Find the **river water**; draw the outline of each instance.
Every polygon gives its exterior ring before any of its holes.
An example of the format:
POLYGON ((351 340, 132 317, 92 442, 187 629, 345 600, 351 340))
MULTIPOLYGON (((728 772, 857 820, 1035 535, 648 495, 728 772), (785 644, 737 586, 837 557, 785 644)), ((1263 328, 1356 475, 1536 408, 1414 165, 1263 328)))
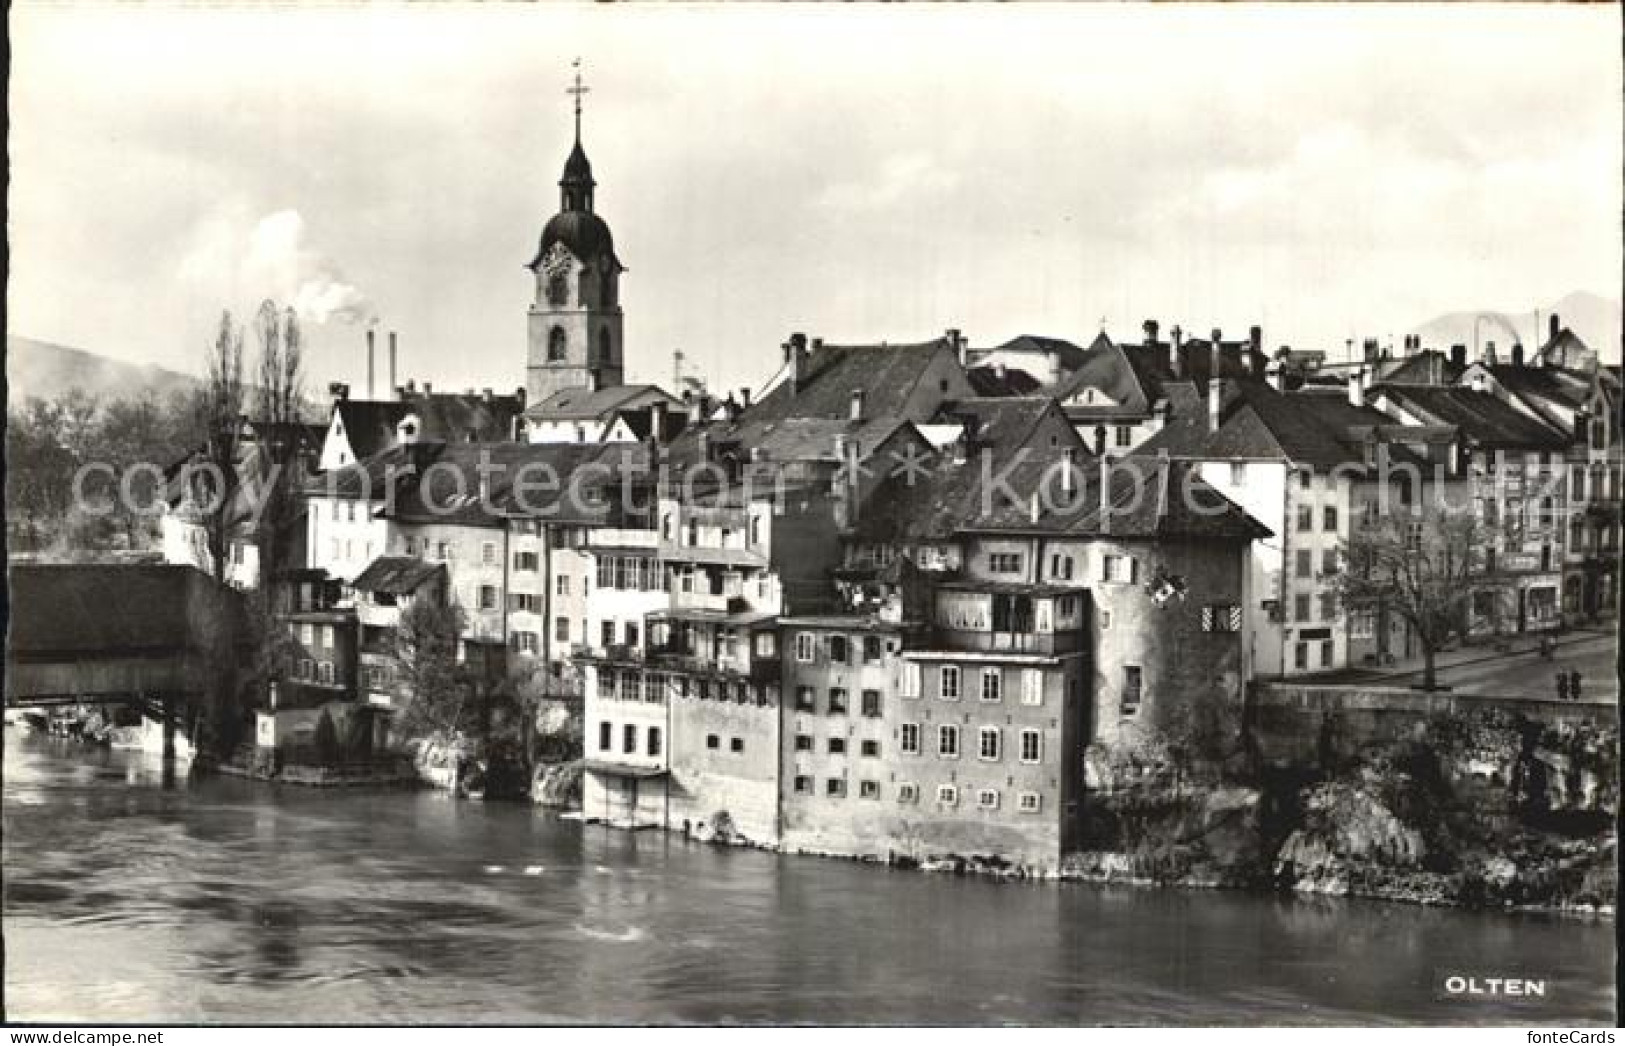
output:
POLYGON ((9 1019, 200 1022, 732 1022, 1122 1024, 1197 1023, 1611 1023, 1613 924, 1533 915, 1484 915, 1377 903, 1040 883, 1001 883, 897 871, 851 862, 720 849, 657 833, 629 834, 560 819, 519 805, 456 802, 429 792, 316 792, 227 779, 166 781, 155 758, 6 732, 4 775, 5 998, 9 1019), (1440 988, 1447 973, 1544 977, 1545 999, 1490 1002, 1445 997, 1440 988))

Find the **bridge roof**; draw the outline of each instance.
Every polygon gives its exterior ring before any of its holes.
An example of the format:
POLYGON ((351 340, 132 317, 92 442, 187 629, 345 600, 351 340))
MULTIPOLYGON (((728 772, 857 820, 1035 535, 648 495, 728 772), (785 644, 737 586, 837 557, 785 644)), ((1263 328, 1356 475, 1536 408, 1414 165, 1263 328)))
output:
POLYGON ((78 654, 90 656, 138 652, 184 651, 189 645, 188 606, 193 580, 204 576, 191 566, 164 564, 41 564, 13 566, 8 575, 9 620, 6 657, 78 654))

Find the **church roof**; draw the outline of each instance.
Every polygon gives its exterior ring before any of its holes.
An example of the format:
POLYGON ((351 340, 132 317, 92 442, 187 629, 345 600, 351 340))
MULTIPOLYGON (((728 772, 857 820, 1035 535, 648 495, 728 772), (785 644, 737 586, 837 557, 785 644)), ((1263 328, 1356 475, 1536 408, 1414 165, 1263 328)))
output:
POLYGON ((580 142, 577 141, 567 159, 560 185, 582 185, 591 186, 595 185, 590 162, 580 142))
POLYGON ((527 267, 535 271, 555 243, 561 243, 575 257, 584 262, 591 262, 601 258, 608 258, 618 270, 625 270, 614 253, 613 238, 607 223, 595 213, 583 210, 567 210, 554 215, 544 227, 536 254, 527 267))

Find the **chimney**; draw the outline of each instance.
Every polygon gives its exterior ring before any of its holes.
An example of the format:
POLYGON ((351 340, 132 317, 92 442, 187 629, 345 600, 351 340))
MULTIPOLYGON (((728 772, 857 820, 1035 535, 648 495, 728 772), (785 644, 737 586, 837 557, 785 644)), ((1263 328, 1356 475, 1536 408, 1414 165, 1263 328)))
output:
POLYGON ((852 389, 850 399, 850 421, 863 421, 865 393, 862 389, 852 389))
POLYGON ((1035 490, 1030 496, 1029 517, 1032 524, 1038 524, 1041 520, 1041 505, 1039 492, 1035 490))
MULTIPOLYGON (((389 333, 388 362, 389 388, 398 389, 397 380, 397 334, 392 329, 389 333)), ((410 381, 408 386, 410 390, 410 381)))
POLYGON ((1171 329, 1171 336, 1169 348, 1169 368, 1175 379, 1183 376, 1183 362, 1182 358, 1183 340, 1183 333, 1180 326, 1176 325, 1171 329))
POLYGON ((423 384, 423 394, 425 398, 432 396, 432 384, 426 380, 423 384))
POLYGON ((409 379, 403 387, 397 387, 403 396, 411 396, 416 394, 415 379, 409 379))
POLYGON ((1075 487, 1073 471, 1074 467, 1074 452, 1072 448, 1063 449, 1062 465, 1062 492, 1067 502, 1070 503, 1075 487))
POLYGON ((709 463, 711 459, 711 453, 709 433, 703 429, 699 432, 698 444, 700 463, 709 463))
POLYGON ((1363 358, 1365 362, 1369 364, 1377 362, 1380 357, 1379 341, 1375 338, 1368 338, 1363 340, 1363 358))
POLYGON ((1347 384, 1347 392, 1349 405, 1355 407, 1365 407, 1365 377, 1367 369, 1364 365, 1356 368, 1350 373, 1347 384))
POLYGON ((493 401, 493 390, 490 388, 483 388, 481 391, 481 395, 484 402, 488 404, 493 401))
POLYGON ((1458 343, 1451 346, 1450 351, 1450 359, 1453 364, 1460 368, 1465 368, 1467 361, 1467 345, 1458 343))
POLYGON ((834 438, 834 452, 836 459, 844 464, 847 458, 849 441, 848 436, 844 433, 837 433, 834 438))
POLYGON ((589 392, 594 392, 599 391, 601 379, 599 370, 595 368, 590 368, 587 374, 587 388, 589 392))
POLYGON ((799 393, 802 379, 806 369, 807 353, 807 336, 800 331, 791 334, 787 349, 787 361, 790 367, 789 382, 792 394, 799 393))
POLYGON ((1485 342, 1484 357, 1484 361, 1487 365, 1496 366, 1497 362, 1495 343, 1492 339, 1485 342))
POLYGON ((688 413, 688 421, 690 425, 697 425, 702 422, 704 414, 704 401, 702 396, 693 395, 691 390, 685 390, 684 401, 687 405, 688 413))
POLYGON ((329 384, 328 389, 331 398, 336 402, 343 402, 348 400, 349 393, 350 389, 347 383, 334 382, 329 384))
POLYGON ((375 372, 375 332, 370 326, 366 332, 367 366, 367 378, 366 391, 368 400, 372 400, 374 396, 375 372))
POLYGON ((1274 390, 1281 391, 1283 386, 1283 378, 1284 366, 1281 360, 1277 359, 1269 362, 1265 369, 1266 382, 1274 390))
POLYGON ((1549 318, 1549 339, 1556 339, 1560 333, 1561 327, 1560 315, 1554 312, 1549 318))
MULTIPOLYGON (((1263 354, 1262 345, 1262 328, 1258 325, 1252 325, 1249 330, 1250 355, 1254 359, 1262 358, 1263 354)), ((1253 369, 1249 365, 1249 371, 1253 369)))
POLYGON ((1512 347, 1511 354, 1512 366, 1521 368, 1524 364, 1524 349, 1521 342, 1515 342, 1512 347))
POLYGON ((521 411, 525 408, 527 399, 527 389, 523 386, 518 386, 515 392, 515 399, 518 407, 521 411))
POLYGON ((650 404, 650 437, 656 441, 662 441, 665 437, 667 404, 662 400, 657 400, 650 404))
POLYGON ((1220 329, 1216 328, 1212 331, 1210 362, 1210 374, 1208 380, 1208 413, 1209 431, 1217 431, 1220 425, 1220 420, 1222 401, 1222 388, 1221 367, 1222 361, 1221 348, 1222 334, 1220 329))
POLYGON ((752 394, 750 387, 741 387, 740 392, 741 410, 750 409, 752 394))
POLYGON ((1000 381, 1006 380, 1007 374, 1007 366, 1002 360, 995 362, 993 369, 995 377, 1000 381))
POLYGON ((945 333, 944 340, 947 345, 955 354, 962 367, 968 367, 968 340, 962 336, 961 331, 957 328, 948 328, 945 333))
POLYGON ((1145 337, 1145 347, 1154 349, 1158 340, 1159 323, 1154 319, 1146 319, 1142 325, 1145 337))
POLYGON ((1107 534, 1111 533, 1110 518, 1110 512, 1111 506, 1109 484, 1109 464, 1107 459, 1102 457, 1099 462, 1099 477, 1098 512, 1100 529, 1102 533, 1107 534))

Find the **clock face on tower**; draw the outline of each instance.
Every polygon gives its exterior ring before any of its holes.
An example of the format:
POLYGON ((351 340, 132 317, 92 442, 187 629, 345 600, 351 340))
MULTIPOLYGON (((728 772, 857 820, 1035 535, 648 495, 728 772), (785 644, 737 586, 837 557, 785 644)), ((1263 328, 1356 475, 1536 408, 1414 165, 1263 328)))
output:
POLYGON ((547 296, 549 303, 556 306, 561 306, 567 303, 569 269, 571 258, 569 251, 560 243, 555 243, 544 256, 541 267, 546 282, 547 296))

